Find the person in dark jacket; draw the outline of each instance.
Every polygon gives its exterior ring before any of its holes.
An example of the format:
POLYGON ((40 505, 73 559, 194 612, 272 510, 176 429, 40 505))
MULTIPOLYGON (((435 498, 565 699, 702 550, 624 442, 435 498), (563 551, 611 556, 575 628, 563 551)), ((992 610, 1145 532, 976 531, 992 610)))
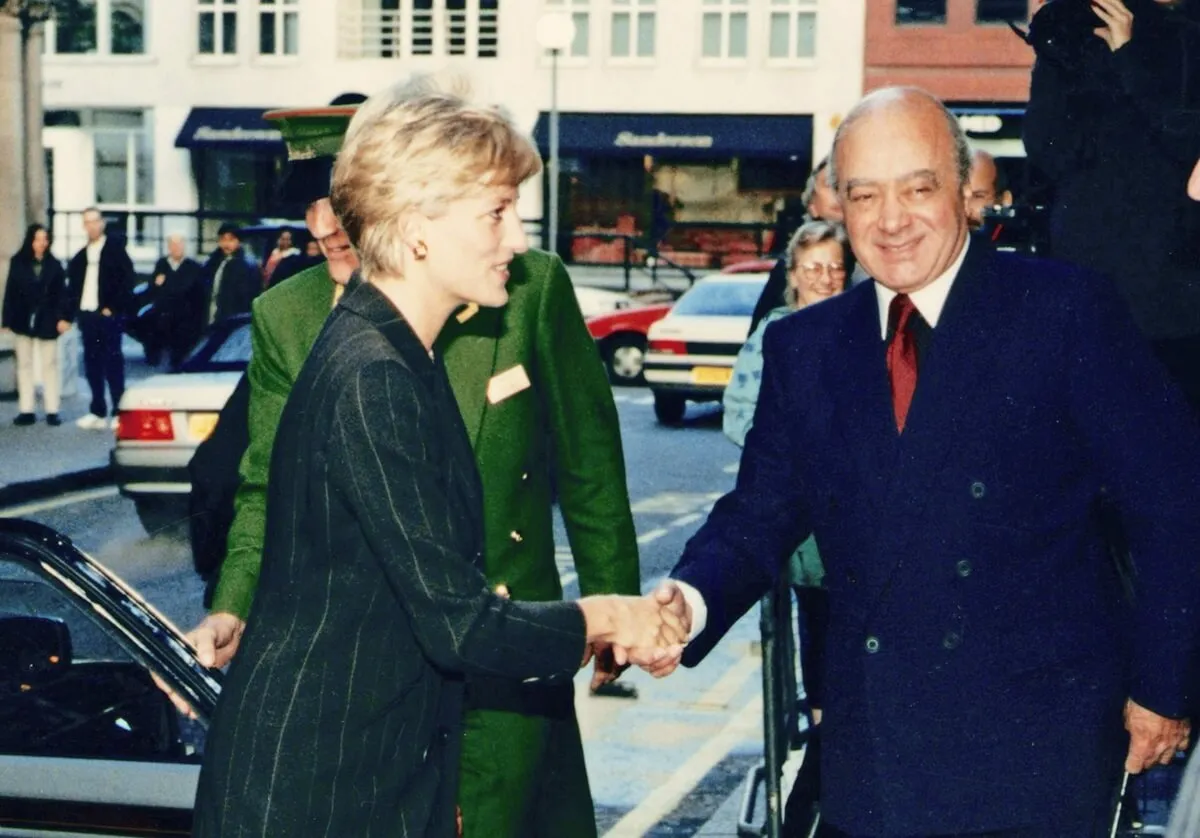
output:
POLYGON ((1051 208, 1051 255, 1102 272, 1114 282, 1137 322, 1198 412, 1200 403, 1200 209, 1187 200, 1186 185, 1195 157, 1195 124, 1200 97, 1200 28, 1196 23, 1197 4, 1171 0, 1094 0, 1091 10, 1057 0, 1041 9, 1032 21, 1028 38, 1037 52, 1024 128, 1024 140, 1029 161, 1055 188, 1051 208), (1135 219, 1137 235, 1118 235, 1135 219))
POLYGON ((205 303, 207 299, 207 290, 201 265, 185 255, 184 237, 180 234, 173 234, 167 238, 168 254, 158 260, 153 271, 153 302, 155 313, 147 347, 148 360, 152 353, 156 359, 163 349, 167 350, 171 368, 177 367, 202 335, 205 324, 205 303))
POLYGON ((255 263, 247 255, 242 247, 239 228, 235 224, 227 223, 221 225, 218 231, 218 248, 211 254, 204 267, 204 274, 206 282, 208 311, 205 322, 206 326, 236 314, 250 313, 251 304, 262 288, 261 276, 255 263))
POLYGON ((104 429, 109 427, 109 407, 105 398, 106 381, 111 399, 112 426, 117 422, 115 418, 125 382, 124 359, 121 347, 123 319, 132 307, 132 290, 136 279, 133 267, 122 240, 106 234, 104 219, 97 208, 89 208, 83 212, 83 225, 89 242, 72 257, 67 269, 69 296, 69 321, 77 318, 83 342, 85 375, 91 391, 90 411, 75 422, 81 428, 104 429))
POLYGON ((44 225, 36 223, 28 227, 21 249, 12 257, 3 305, 2 326, 14 333, 19 413, 13 422, 20 427, 34 424, 34 355, 38 355, 47 423, 54 426, 61 424, 59 413, 60 406, 58 336, 70 328, 66 278, 62 265, 50 252, 50 233, 44 225))

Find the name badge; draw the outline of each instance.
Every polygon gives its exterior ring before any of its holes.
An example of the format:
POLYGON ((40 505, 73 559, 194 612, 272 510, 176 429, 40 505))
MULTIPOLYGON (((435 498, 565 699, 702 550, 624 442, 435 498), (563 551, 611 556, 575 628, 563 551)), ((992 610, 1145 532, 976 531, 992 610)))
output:
POLYGON ((489 404, 495 404, 531 387, 531 382, 522 364, 518 365, 494 376, 489 380, 487 388, 487 399, 489 404))

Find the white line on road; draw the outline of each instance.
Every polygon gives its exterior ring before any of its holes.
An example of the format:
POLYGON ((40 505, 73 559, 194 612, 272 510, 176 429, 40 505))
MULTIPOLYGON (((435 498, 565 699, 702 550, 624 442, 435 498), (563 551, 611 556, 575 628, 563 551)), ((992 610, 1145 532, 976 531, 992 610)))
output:
POLYGON ((564 588, 578 578, 578 574, 574 572, 569 572, 561 575, 560 578, 560 583, 564 588))
POLYGON ((645 544, 656 540, 669 533, 669 530, 664 528, 657 528, 640 535, 637 539, 637 544, 645 544))
POLYGON ((739 473, 740 463, 734 463, 727 465, 722 469, 724 473, 729 474, 735 474, 739 473))
POLYGON ((738 692, 742 689, 750 676, 761 669, 761 658, 748 652, 732 666, 727 669, 720 679, 694 702, 695 707, 705 709, 724 709, 731 705, 738 692))
POLYGON ((670 522, 667 526, 673 528, 686 526, 701 519, 703 517, 698 513, 694 513, 682 516, 670 522))
POLYGON ((103 487, 58 496, 49 500, 8 507, 0 509, 0 517, 18 517, 71 505, 114 496, 118 494, 118 489, 114 487, 103 487))
POLYGON ((760 694, 752 698, 716 736, 709 740, 666 781, 648 795, 605 834, 604 838, 640 838, 674 810, 685 796, 729 753, 748 738, 755 736, 761 723, 762 699, 760 694))

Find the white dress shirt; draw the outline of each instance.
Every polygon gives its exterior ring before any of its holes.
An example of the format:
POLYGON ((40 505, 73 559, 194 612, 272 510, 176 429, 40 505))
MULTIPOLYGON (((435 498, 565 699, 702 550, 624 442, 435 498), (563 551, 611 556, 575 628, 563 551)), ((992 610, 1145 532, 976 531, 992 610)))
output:
POLYGON ((106 236, 101 235, 97 240, 89 242, 86 246, 86 256, 87 260, 80 304, 80 311, 96 312, 99 308, 99 276, 101 252, 106 242, 106 236))
MULTIPOLYGON (((932 328, 936 327, 952 286, 964 262, 969 244, 969 237, 953 262, 945 272, 926 285, 909 295, 916 309, 932 328)), ((703 631, 707 622, 707 607, 700 592, 692 586, 682 581, 676 581, 691 612, 691 631, 689 639, 693 639, 703 631)), ((890 303, 897 293, 876 282, 875 289, 880 319, 882 340, 887 338, 888 314, 890 303)))

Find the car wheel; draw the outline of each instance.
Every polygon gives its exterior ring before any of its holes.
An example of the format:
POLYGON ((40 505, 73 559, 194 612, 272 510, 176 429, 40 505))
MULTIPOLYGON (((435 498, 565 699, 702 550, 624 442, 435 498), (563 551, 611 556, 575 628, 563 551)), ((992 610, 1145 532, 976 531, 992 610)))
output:
POLYGON ((645 382, 643 374, 647 343, 644 336, 633 334, 616 335, 608 341, 605 348, 605 361, 611 383, 615 385, 642 386, 645 382))
POLYGON ((656 417, 661 424, 673 426, 681 423, 686 409, 686 399, 679 395, 661 392, 654 392, 654 410, 656 417))
POLYGON ((185 495, 178 499, 172 497, 150 496, 139 496, 134 498, 137 515, 146 533, 152 537, 165 536, 173 537, 186 535, 188 519, 185 495))

